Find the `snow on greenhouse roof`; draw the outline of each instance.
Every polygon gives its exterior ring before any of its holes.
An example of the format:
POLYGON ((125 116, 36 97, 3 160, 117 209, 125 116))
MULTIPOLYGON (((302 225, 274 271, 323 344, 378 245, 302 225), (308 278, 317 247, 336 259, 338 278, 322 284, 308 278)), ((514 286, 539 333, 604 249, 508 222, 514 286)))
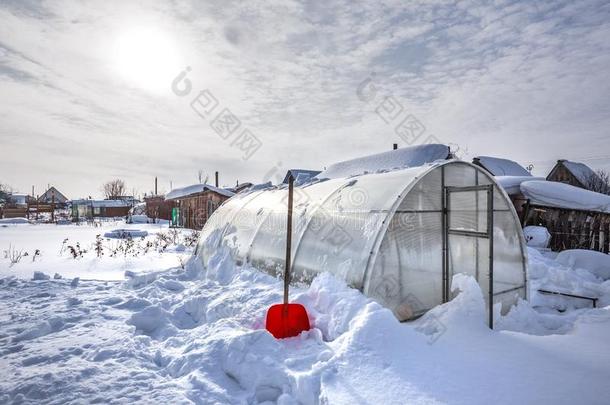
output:
POLYGON ((387 171, 404 168, 421 166, 439 160, 445 160, 449 158, 450 154, 450 150, 448 146, 440 144, 427 144, 408 147, 366 156, 336 163, 331 165, 324 171, 316 176, 318 179, 329 179, 349 177, 357 175, 387 171))
POLYGON ((591 180, 598 176, 590 167, 582 163, 565 160, 558 161, 564 164, 563 165, 581 182, 581 184, 586 186, 591 180))
POLYGON ((610 213, 610 196, 586 190, 563 183, 547 181, 528 181, 521 183, 521 192, 535 205, 578 210, 610 213))
POLYGON ((217 187, 208 184, 202 183, 204 184, 197 184, 171 190, 165 197, 167 199, 176 199, 185 197, 194 194, 206 191, 212 191, 217 193, 229 197, 233 197, 234 193, 225 189, 217 187))
POLYGON ((531 176, 530 172, 514 161, 507 159, 485 156, 478 156, 473 159, 474 163, 478 163, 487 170, 494 176, 531 176))

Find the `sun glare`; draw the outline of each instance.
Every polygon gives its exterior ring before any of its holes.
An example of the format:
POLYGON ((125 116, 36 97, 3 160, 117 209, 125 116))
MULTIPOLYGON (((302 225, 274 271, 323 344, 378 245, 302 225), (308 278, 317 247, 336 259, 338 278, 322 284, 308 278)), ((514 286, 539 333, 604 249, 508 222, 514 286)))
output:
POLYGON ((121 33, 117 38, 114 59, 116 69, 130 84, 150 91, 161 91, 169 88, 170 82, 181 68, 176 46, 171 42, 171 36, 159 30, 151 28, 137 28, 121 33))

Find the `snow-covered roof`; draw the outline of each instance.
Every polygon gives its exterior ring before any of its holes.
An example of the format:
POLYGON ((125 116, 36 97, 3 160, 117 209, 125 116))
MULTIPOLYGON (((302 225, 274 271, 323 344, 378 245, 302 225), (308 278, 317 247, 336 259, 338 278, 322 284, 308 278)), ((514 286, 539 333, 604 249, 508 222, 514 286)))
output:
POLYGON ((224 196, 228 197, 232 197, 235 193, 225 189, 213 186, 208 184, 203 183, 201 184, 196 184, 184 187, 171 190, 170 192, 166 194, 165 198, 169 200, 174 199, 182 198, 190 195, 200 193, 206 191, 212 191, 224 196))
POLYGON ((570 173, 574 175, 583 186, 587 186, 591 179, 597 178, 597 175, 591 168, 584 164, 579 162, 575 162, 567 160, 561 160, 557 163, 562 163, 570 173))
POLYGON ((314 177, 322 172, 318 170, 296 169, 290 169, 286 174, 284 179, 282 183, 287 185, 288 181, 289 175, 293 174, 292 175, 295 180, 295 183, 300 184, 304 182, 310 178, 314 177))
POLYGON ((520 189, 526 198, 530 199, 531 203, 535 205, 596 212, 610 213, 610 196, 590 191, 563 183, 541 180, 543 181, 528 181, 521 183, 520 189))
POLYGON ((540 177, 534 177, 529 175, 527 176, 495 176, 496 180, 509 195, 521 194, 520 184, 526 181, 539 180, 546 180, 540 177))
POLYGON ((473 159, 473 163, 479 164, 495 176, 531 176, 531 173, 516 162, 508 159, 486 156, 478 156, 473 159))
POLYGON ((97 208, 102 208, 102 207, 106 208, 117 207, 132 207, 132 201, 118 200, 73 200, 72 203, 74 205, 86 205, 97 208))
POLYGON ((330 165, 327 169, 316 176, 318 179, 331 179, 348 177, 368 173, 376 173, 411 167, 418 167, 439 160, 447 160, 450 156, 450 147, 440 144, 427 144, 403 148, 357 158, 340 162, 330 165))

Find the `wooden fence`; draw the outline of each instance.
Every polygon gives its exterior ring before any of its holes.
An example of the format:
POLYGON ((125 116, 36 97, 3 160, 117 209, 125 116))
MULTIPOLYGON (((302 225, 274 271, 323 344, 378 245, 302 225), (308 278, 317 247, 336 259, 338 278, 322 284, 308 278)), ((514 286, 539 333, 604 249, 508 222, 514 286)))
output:
POLYGON ((529 205, 524 211, 524 226, 531 225, 537 225, 546 227, 551 235, 550 248, 554 251, 560 251, 570 249, 585 249, 599 251, 605 253, 610 253, 610 214, 595 212, 573 210, 529 205))

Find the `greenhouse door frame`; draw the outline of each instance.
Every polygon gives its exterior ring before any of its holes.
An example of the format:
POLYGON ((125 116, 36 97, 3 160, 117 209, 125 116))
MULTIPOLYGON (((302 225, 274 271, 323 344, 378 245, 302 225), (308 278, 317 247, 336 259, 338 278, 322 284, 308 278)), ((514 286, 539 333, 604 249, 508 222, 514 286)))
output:
MULTIPOLYGON (((443 183, 443 197, 442 201, 443 223, 443 302, 448 302, 450 294, 450 282, 449 278, 450 266, 449 248, 450 240, 450 235, 456 235, 477 238, 488 239, 489 243, 489 274, 488 278, 489 282, 488 291, 488 317, 489 327, 493 329, 493 264, 494 247, 493 228, 494 211, 493 198, 493 184, 457 187, 455 186, 445 186, 443 183), (487 192, 486 205, 486 232, 462 229, 452 229, 450 220, 451 210, 451 195, 457 193, 462 193, 466 192, 487 192)), ((475 198, 479 199, 476 193, 475 198)))

